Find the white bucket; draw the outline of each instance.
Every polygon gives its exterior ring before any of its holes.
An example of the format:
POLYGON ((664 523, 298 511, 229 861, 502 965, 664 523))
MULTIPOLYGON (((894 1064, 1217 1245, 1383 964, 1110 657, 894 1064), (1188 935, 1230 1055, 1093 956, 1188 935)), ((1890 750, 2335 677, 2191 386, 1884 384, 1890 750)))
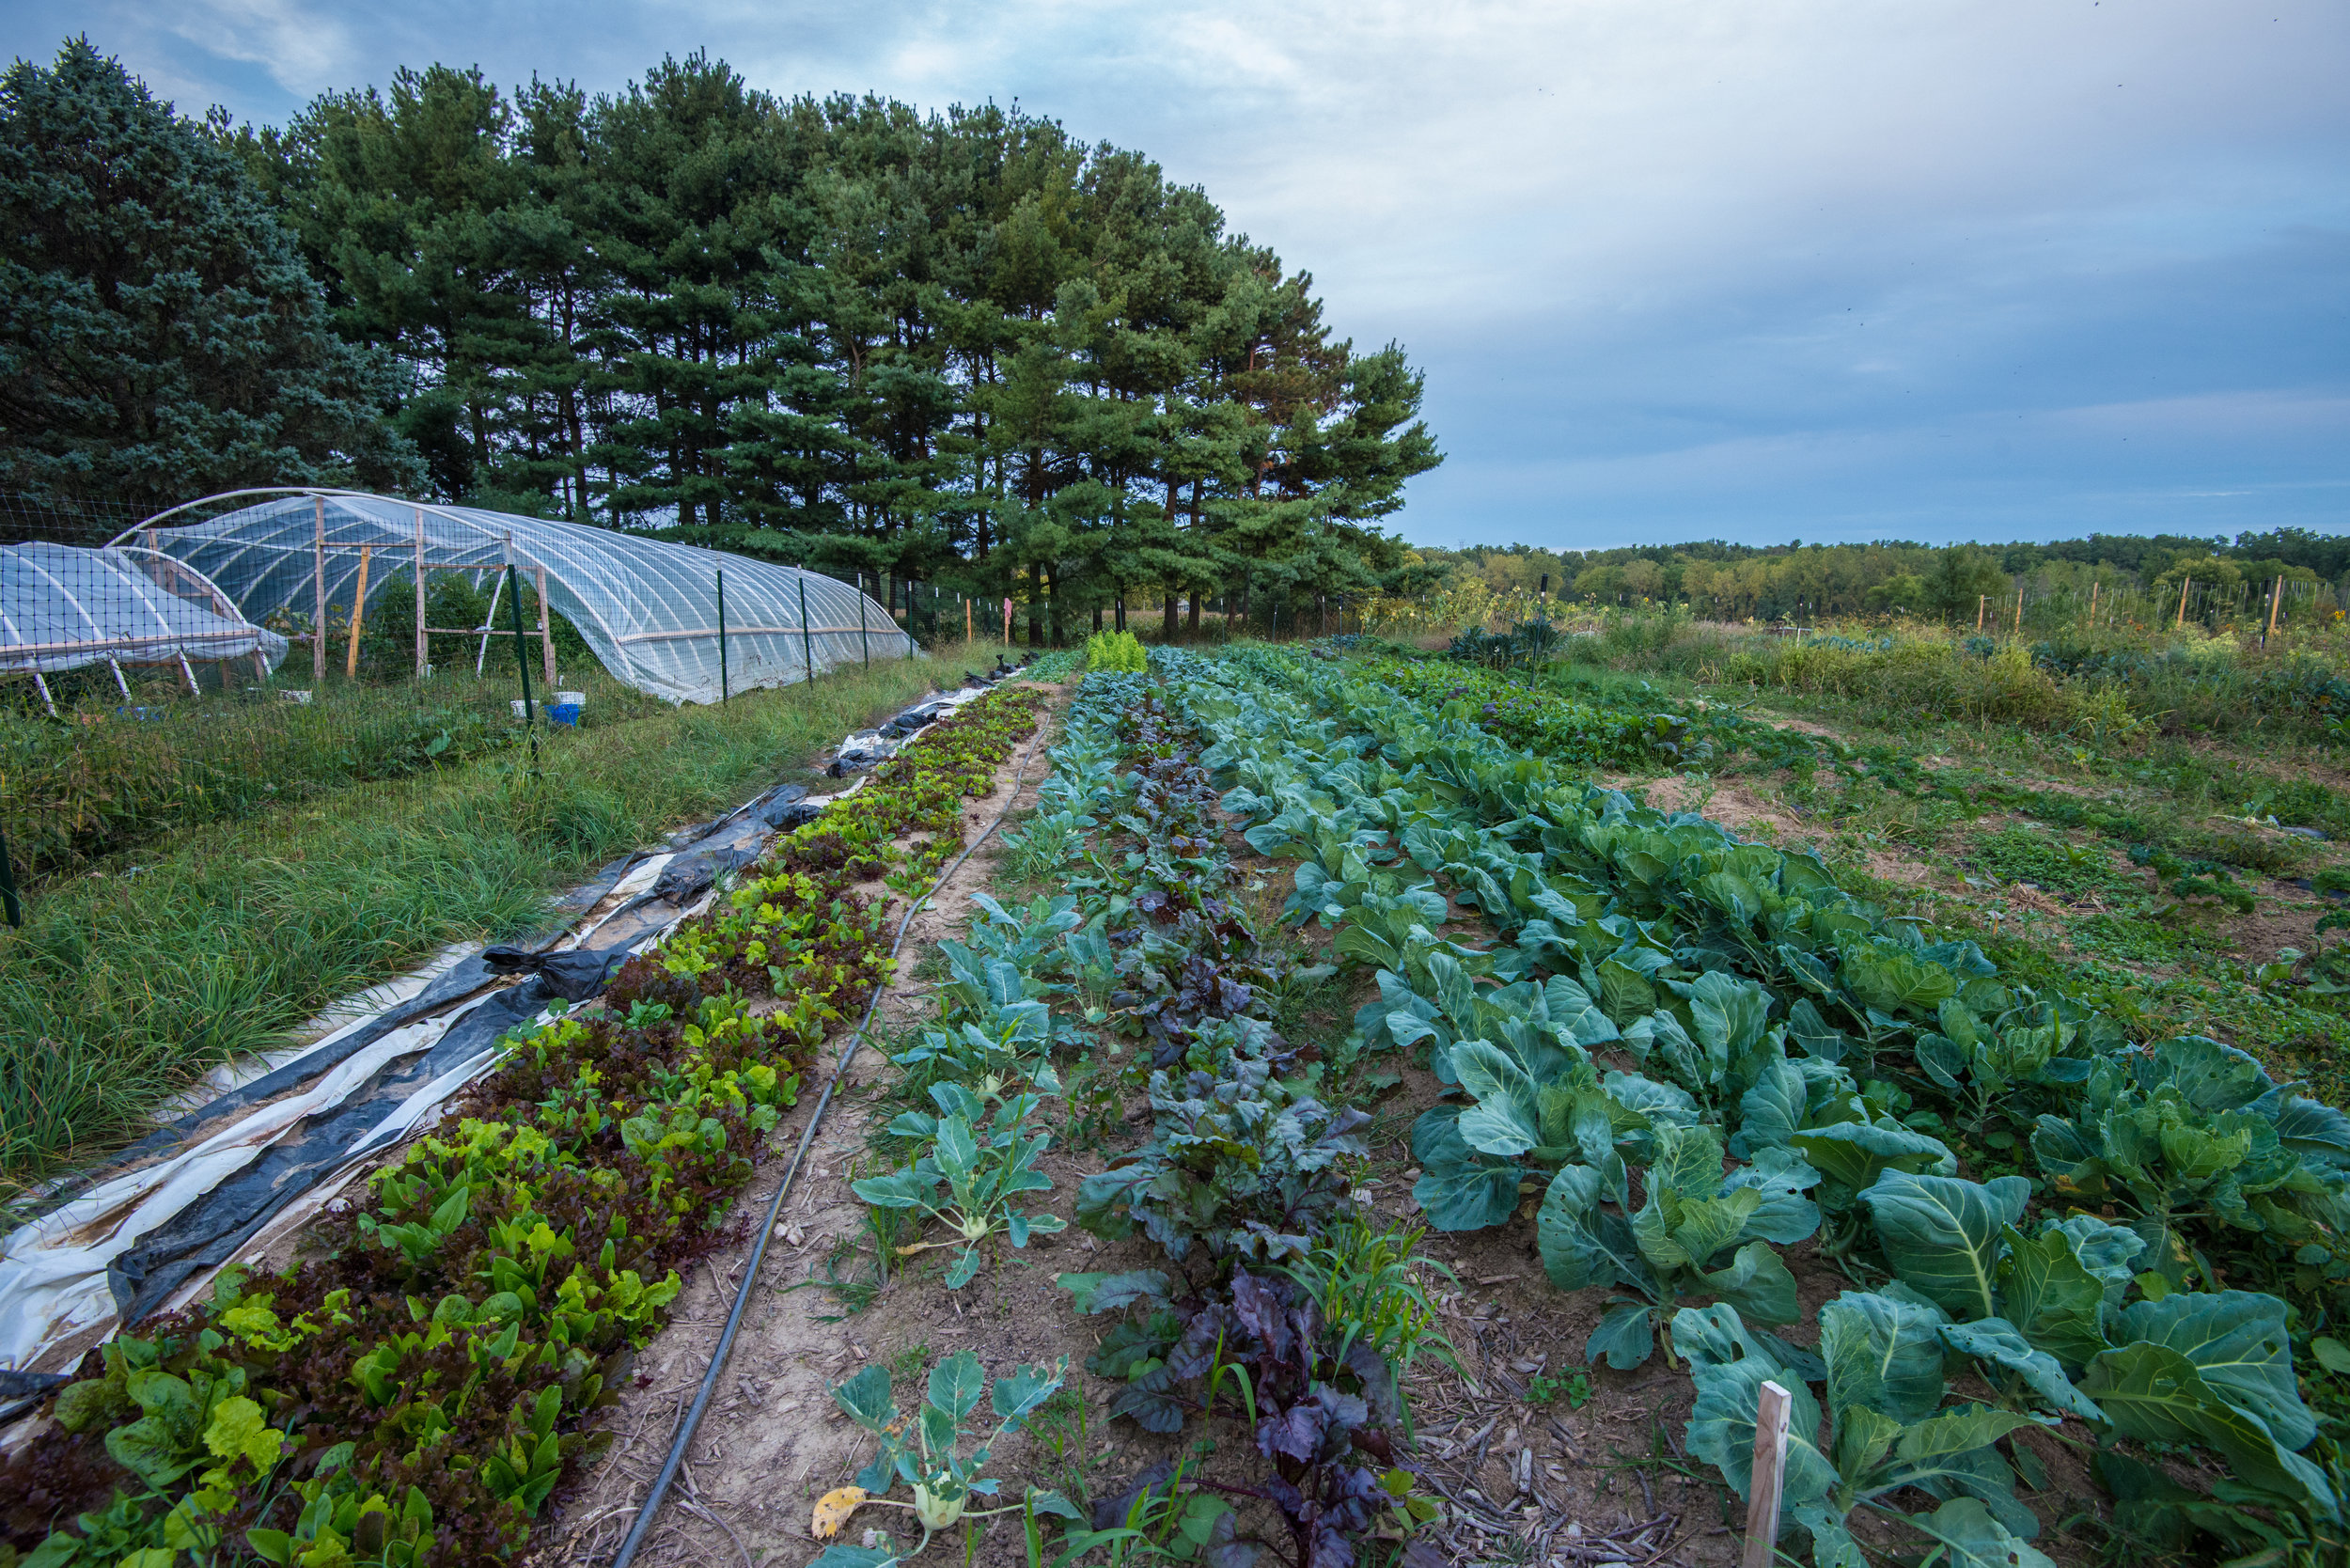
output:
POLYGON ((569 705, 584 707, 586 698, 584 693, 569 691, 558 691, 554 694, 553 701, 555 705, 569 705))
POLYGON ((526 723, 530 717, 525 698, 509 699, 509 709, 514 719, 526 723))

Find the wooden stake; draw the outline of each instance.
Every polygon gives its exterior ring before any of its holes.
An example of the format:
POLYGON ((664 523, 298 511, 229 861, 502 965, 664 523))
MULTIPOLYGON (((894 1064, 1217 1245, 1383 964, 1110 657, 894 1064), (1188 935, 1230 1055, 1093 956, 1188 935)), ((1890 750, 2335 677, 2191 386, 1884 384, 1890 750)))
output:
POLYGON ((2266 629, 2266 635, 2273 636, 2276 629, 2280 604, 2282 578, 2281 574, 2273 581, 2271 602, 2266 629))
POLYGON ((967 596, 965 600, 966 622, 966 644, 974 639, 973 613, 973 603, 967 596))
POLYGON ((2182 588, 2174 627, 2174 631, 2183 627, 2184 615, 2192 580, 2190 575, 2183 578, 2182 588))
POLYGON ((314 624, 312 635, 314 686, 322 688, 326 656, 325 641, 326 606, 323 507, 323 496, 314 496, 314 624))
POLYGON ((426 626, 426 539, 423 514, 419 507, 415 512, 415 679, 423 681, 428 672, 429 649, 426 626))
POLYGON ((1979 595, 1978 625, 1977 629, 1979 633, 1982 630, 1987 607, 1987 595, 1979 595))
POLYGON ((2098 596, 2099 583, 2092 577, 2092 586, 2089 610, 2089 623, 2093 632, 2094 618, 2098 596))
POLYGON ((2015 609, 2013 634, 2020 635, 2021 619, 2024 604, 2024 588, 2019 584, 2015 609))
POLYGON ((1761 1388, 1754 1443, 1747 1524, 1740 1568, 1769 1568, 1774 1563, 1781 1501, 1791 1402, 1789 1392, 1775 1381, 1765 1381, 1761 1388))
POLYGON ((350 619, 346 670, 346 681, 355 680, 364 613, 365 598, 368 587, 372 546, 363 543, 356 583, 355 596, 350 619))

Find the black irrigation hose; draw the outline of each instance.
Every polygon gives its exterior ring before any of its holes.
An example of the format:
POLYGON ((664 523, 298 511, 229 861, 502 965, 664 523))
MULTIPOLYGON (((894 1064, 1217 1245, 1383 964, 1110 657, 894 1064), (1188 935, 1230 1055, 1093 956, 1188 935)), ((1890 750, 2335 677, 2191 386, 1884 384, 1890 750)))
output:
MULTIPOLYGON (((763 1220, 732 1308, 695 1400, 682 1419, 662 1468, 610 1567, 629 1568, 684 1459, 688 1446, 712 1398, 730 1351, 783 1204, 803 1164, 836 1090, 856 1052, 885 989, 877 985, 857 1027, 845 1043, 835 1071, 823 1089, 763 1220)), ((1029 763, 1044 731, 1041 714, 1037 732, 1022 759, 1007 801, 984 832, 944 870, 929 891, 910 906, 889 950, 893 960, 900 950, 915 916, 974 853, 993 836, 1017 799, 1029 763)))

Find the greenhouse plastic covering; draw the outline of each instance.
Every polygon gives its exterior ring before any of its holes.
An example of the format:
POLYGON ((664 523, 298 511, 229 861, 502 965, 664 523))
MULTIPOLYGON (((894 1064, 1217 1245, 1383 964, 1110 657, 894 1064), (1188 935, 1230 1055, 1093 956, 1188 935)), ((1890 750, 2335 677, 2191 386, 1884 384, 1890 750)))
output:
MULTIPOLYGON (((720 575, 723 572, 726 686, 733 690, 791 683, 847 661, 913 655, 916 646, 885 609, 854 588, 830 577, 750 557, 650 539, 623 530, 332 490, 237 492, 173 510, 121 536, 194 567, 214 582, 248 620, 306 627, 314 618, 321 572, 331 615, 348 610, 367 565, 366 623, 388 629, 412 628, 417 558, 431 576, 454 570, 493 595, 509 563, 532 588, 543 570, 547 605, 569 620, 613 676, 650 695, 680 702, 714 702, 721 697, 720 575), (180 520, 198 510, 215 512, 200 521, 180 520)), ((510 609, 500 605, 495 626, 507 630, 510 609)))
POLYGON ((289 651, 285 637, 252 624, 205 575, 170 555, 133 546, 93 549, 37 541, 0 548, 0 671, 53 673, 102 663, 147 664, 239 659, 258 654, 266 668, 275 668, 289 651))

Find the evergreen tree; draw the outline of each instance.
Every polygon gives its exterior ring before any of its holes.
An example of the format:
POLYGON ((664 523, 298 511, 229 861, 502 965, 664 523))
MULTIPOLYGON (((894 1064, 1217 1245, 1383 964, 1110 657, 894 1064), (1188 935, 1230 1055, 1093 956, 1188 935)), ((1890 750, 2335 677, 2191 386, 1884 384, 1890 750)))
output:
POLYGON ((118 499, 157 509, 209 492, 246 486, 325 481, 399 490, 416 479, 415 453, 380 417, 400 390, 392 361, 339 338, 295 242, 231 153, 77 37, 46 71, 19 59, 0 80, 0 488, 60 497, 118 499))

